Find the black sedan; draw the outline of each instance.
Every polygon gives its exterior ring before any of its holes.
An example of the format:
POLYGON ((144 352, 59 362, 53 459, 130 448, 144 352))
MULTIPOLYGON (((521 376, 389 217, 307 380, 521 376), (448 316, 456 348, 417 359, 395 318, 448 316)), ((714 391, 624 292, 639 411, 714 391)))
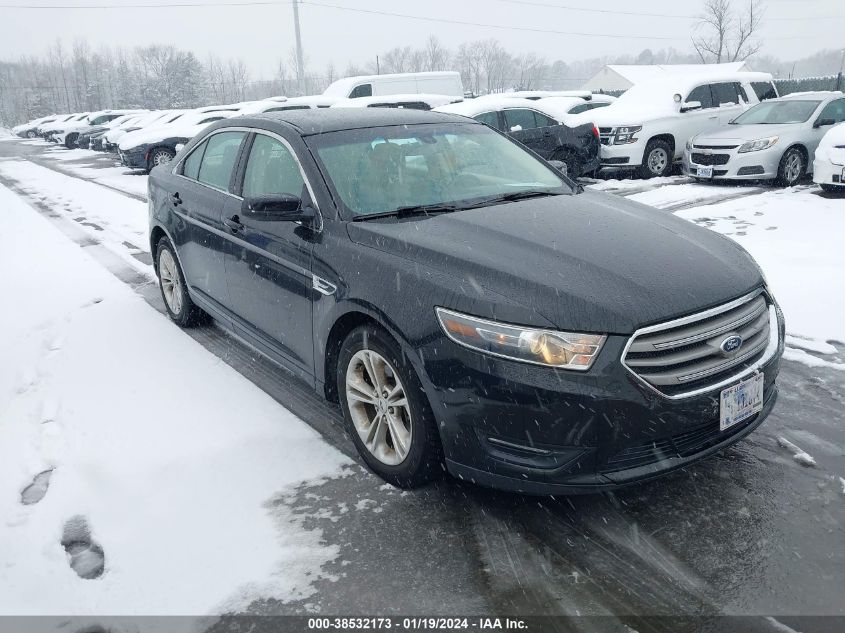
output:
POLYGON ((173 163, 154 168, 149 179, 150 243, 169 317, 184 327, 211 317, 342 407, 349 434, 369 467, 400 487, 419 485, 445 470, 467 480, 511 490, 543 494, 598 491, 652 478, 720 450, 751 433, 773 408, 783 340, 783 318, 754 260, 733 241, 666 213, 607 194, 586 191, 502 133, 459 116, 406 110, 340 110, 291 112, 229 119, 208 127, 180 151, 173 163))

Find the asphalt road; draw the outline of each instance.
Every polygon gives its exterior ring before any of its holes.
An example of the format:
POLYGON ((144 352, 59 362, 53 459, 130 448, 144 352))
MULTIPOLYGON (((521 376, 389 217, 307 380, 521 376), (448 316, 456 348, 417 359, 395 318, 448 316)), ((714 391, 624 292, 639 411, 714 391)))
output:
MULTIPOLYGON (((780 399, 773 413, 757 431, 733 447, 663 479, 609 494, 563 498, 538 498, 499 493, 446 477, 424 488, 406 493, 385 485, 359 465, 349 476, 283 493, 267 502, 270 509, 282 505, 292 509, 301 524, 322 531, 324 542, 339 547, 338 559, 324 568, 313 596, 295 603, 256 600, 248 609, 249 614, 487 614, 602 616, 549 622, 552 630, 663 631, 841 631, 845 625, 845 480, 845 372, 785 362, 779 378, 780 399), (785 434, 816 458, 817 467, 800 466, 776 439, 785 434), (642 616, 695 616, 687 620, 646 619, 642 616), (728 623, 713 616, 756 616, 728 623)), ((340 426, 340 413, 304 385, 211 325, 188 333, 194 338, 320 432, 327 441, 354 458, 354 450, 340 426)), ((31 205, 158 309, 163 310, 157 287, 93 240, 91 233, 32 197, 24 196, 31 205)), ((0 158, 18 157, 55 169, 62 169, 37 146, 5 141, 0 144, 0 158)), ((259 619, 246 626, 235 620, 222 620, 211 628, 259 630, 271 620, 259 619)), ((279 512, 280 532, 291 514, 279 512)), ((98 157, 99 165, 114 166, 107 156, 98 157)), ((2 183, 15 189, 16 183, 0 178, 2 183)))

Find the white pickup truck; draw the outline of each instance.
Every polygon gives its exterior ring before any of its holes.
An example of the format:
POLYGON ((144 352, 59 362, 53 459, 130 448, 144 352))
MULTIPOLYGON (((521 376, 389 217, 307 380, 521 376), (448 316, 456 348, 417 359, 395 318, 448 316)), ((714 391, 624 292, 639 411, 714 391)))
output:
POLYGON ((601 144, 600 154, 602 169, 636 170, 644 178, 670 175, 674 161, 681 161, 687 140, 696 134, 725 125, 752 105, 778 95, 770 74, 753 72, 729 72, 704 68, 694 73, 669 72, 658 78, 634 85, 609 106, 577 115, 580 122, 593 122, 599 129, 601 144))

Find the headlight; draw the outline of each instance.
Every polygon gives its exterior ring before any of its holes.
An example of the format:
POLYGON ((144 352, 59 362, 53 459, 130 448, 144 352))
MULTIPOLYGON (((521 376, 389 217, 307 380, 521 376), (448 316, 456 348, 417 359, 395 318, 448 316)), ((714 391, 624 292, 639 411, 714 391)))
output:
POLYGON ((738 153, 744 153, 763 150, 771 147, 777 142, 779 137, 775 136, 751 141, 742 144, 738 149, 738 153))
POLYGON ((615 129, 614 144, 616 145, 636 142, 637 138, 633 135, 642 130, 642 126, 622 126, 615 129))
POLYGON ((448 337, 455 342, 468 348, 488 354, 517 361, 559 368, 584 371, 590 368, 606 339, 604 335, 564 332, 509 325, 458 313, 438 307, 436 313, 441 326, 448 337))

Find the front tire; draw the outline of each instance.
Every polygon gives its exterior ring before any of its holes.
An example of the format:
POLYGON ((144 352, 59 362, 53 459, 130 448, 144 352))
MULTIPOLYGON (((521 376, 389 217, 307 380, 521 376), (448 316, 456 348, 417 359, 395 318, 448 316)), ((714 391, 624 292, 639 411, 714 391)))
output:
POLYGON ((777 177, 777 184, 786 187, 790 187, 796 185, 804 175, 806 168, 806 164, 803 153, 798 147, 792 147, 786 151, 782 157, 778 168, 777 177))
POLYGON ((413 488, 432 480, 442 472, 442 450, 433 414, 416 373, 407 358, 389 335, 373 325, 365 325, 357 328, 348 335, 341 348, 338 362, 337 385, 347 430, 359 453, 370 468, 387 482, 402 488, 413 488))
POLYGON ((174 249, 168 238, 164 237, 158 242, 156 253, 156 272, 158 273, 160 289, 169 318, 181 327, 190 327, 201 322, 204 315, 200 308, 195 305, 189 296, 183 273, 174 249))
POLYGON ((668 176, 671 172, 673 164, 674 154, 672 147, 667 141, 659 139, 654 139, 649 142, 644 153, 643 162, 639 169, 639 175, 645 179, 668 176))
POLYGON ((72 149, 75 147, 77 138, 78 138, 78 134, 69 134, 65 139, 65 145, 67 149, 72 149))
POLYGON ((33 139, 37 138, 37 134, 35 133, 36 132, 31 130, 27 132, 26 137, 29 139, 33 139))

